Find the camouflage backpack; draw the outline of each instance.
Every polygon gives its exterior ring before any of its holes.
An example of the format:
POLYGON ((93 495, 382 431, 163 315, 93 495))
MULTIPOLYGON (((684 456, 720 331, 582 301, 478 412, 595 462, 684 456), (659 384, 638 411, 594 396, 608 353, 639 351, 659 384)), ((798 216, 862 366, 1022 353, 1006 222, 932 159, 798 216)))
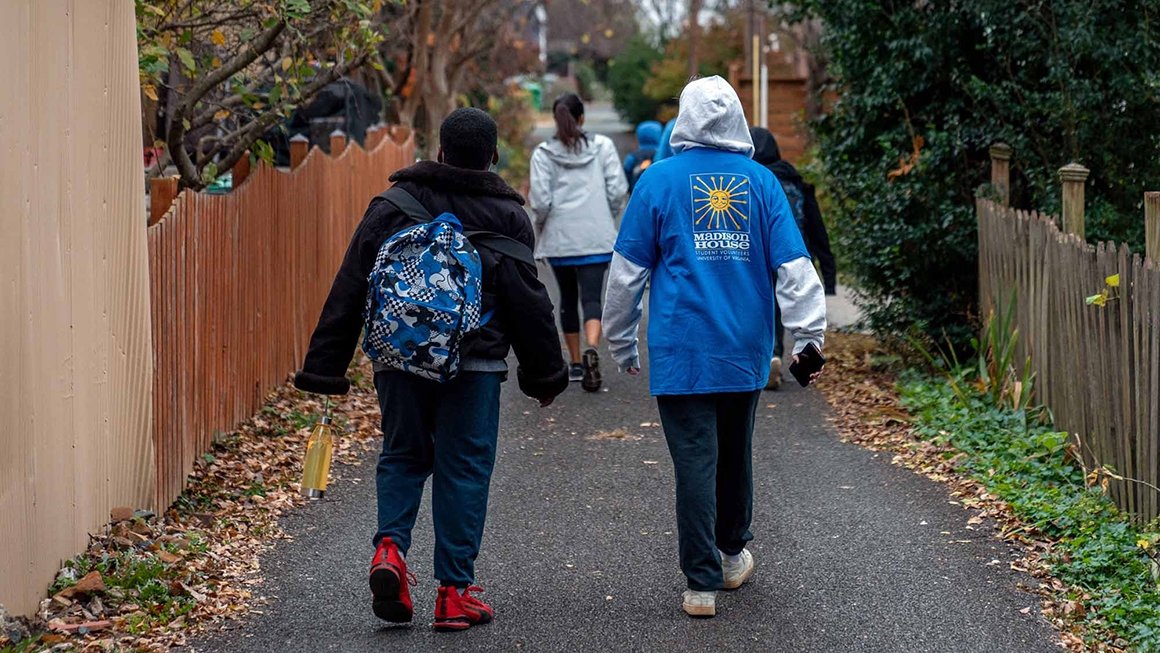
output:
POLYGON ((404 189, 393 187, 379 196, 394 205, 418 224, 402 230, 382 244, 368 279, 369 285, 364 314, 365 329, 362 348, 371 360, 388 367, 440 382, 454 378, 460 370, 461 346, 465 336, 484 325, 492 315, 482 313, 481 263, 479 254, 468 237, 473 237, 495 250, 534 264, 530 250, 523 244, 501 235, 488 232, 465 232, 459 220, 451 213, 444 213, 433 219, 423 206, 404 189))

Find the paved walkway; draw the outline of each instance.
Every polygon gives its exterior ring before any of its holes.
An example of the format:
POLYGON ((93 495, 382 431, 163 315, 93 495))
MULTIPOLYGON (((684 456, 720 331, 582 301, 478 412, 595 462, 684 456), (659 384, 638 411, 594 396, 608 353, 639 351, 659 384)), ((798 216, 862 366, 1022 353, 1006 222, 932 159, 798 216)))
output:
POLYGON ((257 590, 272 600, 260 613, 193 644, 197 651, 572 651, 702 651, 1030 653, 1055 651, 1052 631, 1038 614, 1038 599, 1015 588, 1021 577, 1007 568, 1014 555, 984 530, 966 530, 969 513, 949 503, 946 488, 889 463, 886 457, 840 442, 827 420, 828 408, 819 392, 792 387, 766 395, 758 414, 754 456, 756 497, 753 550, 760 567, 751 584, 720 597, 718 618, 694 621, 684 616, 677 601, 684 584, 677 565, 672 469, 645 380, 609 374, 606 392, 590 395, 573 388, 548 409, 540 410, 510 383, 504 389, 499 457, 478 578, 498 615, 495 623, 456 635, 431 631, 435 586, 431 576, 431 525, 425 501, 410 562, 421 583, 415 592, 417 617, 413 627, 388 627, 371 614, 366 578, 374 520, 374 455, 319 502, 289 515, 284 525, 294 540, 281 544, 261 562, 267 582, 257 590))
MULTIPOLYGON (((1039 615, 1037 598, 1016 589, 1016 582, 1030 580, 1009 570, 1008 561, 1018 557, 985 530, 966 530, 969 513, 950 503, 946 488, 891 464, 884 456, 841 442, 827 419, 829 409, 820 393, 791 384, 765 396, 758 413, 754 444, 755 510, 753 551, 759 567, 750 585, 720 596, 715 620, 689 620, 678 607, 684 581, 677 566, 672 468, 646 380, 608 373, 605 393, 587 394, 574 387, 543 411, 508 382, 504 389, 499 453, 478 577, 498 615, 494 623, 462 633, 442 634, 430 630, 435 590, 431 574, 431 524, 427 499, 416 530, 410 565, 421 581, 415 592, 416 620, 412 627, 387 626, 372 615, 366 577, 374 528, 374 453, 329 492, 326 500, 289 514, 284 525, 294 540, 280 544, 261 561, 266 582, 256 590, 271 599, 262 612, 193 643, 197 651, 230 653, 280 651, 417 652, 710 651, 731 652, 1054 653, 1054 631, 1039 615)), ((844 289, 828 302, 832 326, 849 325, 857 316, 844 289)), ((613 133, 622 128, 606 107, 592 107, 589 125, 613 133)))

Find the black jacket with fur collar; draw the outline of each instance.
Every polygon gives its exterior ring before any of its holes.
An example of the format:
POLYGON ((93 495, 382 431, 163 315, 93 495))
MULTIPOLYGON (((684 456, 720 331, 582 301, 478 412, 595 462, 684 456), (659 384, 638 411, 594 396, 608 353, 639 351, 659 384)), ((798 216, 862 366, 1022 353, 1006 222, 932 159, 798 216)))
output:
MULTIPOLYGON (((523 393, 538 399, 554 398, 568 386, 568 375, 561 351, 552 304, 535 268, 481 246, 483 312, 496 310, 488 323, 466 343, 463 358, 504 360, 513 347, 519 361, 518 378, 523 393)), ((326 394, 344 394, 350 389, 345 374, 361 336, 369 276, 380 246, 398 231, 413 224, 402 212, 378 196, 370 204, 351 241, 314 332, 301 371, 295 376, 295 385, 302 390, 326 394)), ((448 211, 456 216, 467 231, 480 230, 504 234, 533 248, 534 238, 531 223, 522 206, 524 199, 495 173, 458 168, 425 160, 395 173, 389 179, 412 195, 434 216, 448 211)))

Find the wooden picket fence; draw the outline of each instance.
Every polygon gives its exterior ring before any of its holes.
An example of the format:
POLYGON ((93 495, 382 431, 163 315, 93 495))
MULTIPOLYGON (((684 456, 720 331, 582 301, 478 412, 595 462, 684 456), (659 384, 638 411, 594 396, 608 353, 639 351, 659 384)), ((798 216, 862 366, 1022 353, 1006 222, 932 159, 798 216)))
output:
MULTIPOLYGON (((293 142, 294 167, 289 173, 261 166, 229 194, 217 195, 187 191, 179 195, 162 218, 148 228, 154 361, 153 438, 156 455, 156 506, 166 506, 179 495, 197 457, 210 448, 214 435, 230 429, 259 410, 269 390, 283 383, 301 362, 311 333, 352 234, 372 197, 387 187, 389 174, 413 161, 415 145, 406 130, 384 128, 368 133, 366 150, 339 137, 331 142, 331 157, 316 148, 308 152, 293 142)), ((154 198, 163 197, 166 181, 154 185, 154 198)), ((243 168, 234 170, 236 178, 249 173, 243 168)))
MULTIPOLYGON (((1006 311, 1014 300, 1013 328, 1018 328, 1017 361, 1020 366, 1029 357, 1035 376, 1035 402, 1050 408, 1056 427, 1077 437, 1083 461, 1088 470, 1106 469, 1110 494, 1121 508, 1144 522, 1160 515, 1160 265, 1155 237, 1149 236, 1147 259, 1131 253, 1126 246, 1107 242, 1094 246, 1083 241, 1083 179, 1063 173, 1065 195, 1063 224, 1076 233, 1062 232, 1051 217, 1006 207, 1006 158, 999 159, 993 181, 1003 200, 977 200, 981 308, 985 314, 1006 311), (1109 300, 1104 307, 1088 304, 1085 299, 1104 290, 1106 278, 1119 274, 1119 286, 1109 290, 1109 300)), ((1149 234, 1160 224, 1160 194, 1148 193, 1149 234)))

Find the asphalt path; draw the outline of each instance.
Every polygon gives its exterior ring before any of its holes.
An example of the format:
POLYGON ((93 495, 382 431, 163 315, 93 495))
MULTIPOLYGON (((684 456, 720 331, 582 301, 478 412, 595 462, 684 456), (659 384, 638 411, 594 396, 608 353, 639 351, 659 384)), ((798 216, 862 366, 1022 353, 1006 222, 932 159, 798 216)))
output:
POLYGON ((427 496, 408 564, 421 581, 415 590, 416 620, 409 628, 386 625, 371 614, 367 576, 375 518, 373 453, 360 466, 346 469, 325 500, 288 514, 283 525, 293 539, 278 545, 262 559, 263 584, 256 591, 270 600, 258 613, 193 643, 197 651, 558 651, 1013 652, 1055 651, 1052 629, 1039 615, 1038 600, 1015 586, 1031 580, 1008 569, 1015 556, 983 526, 966 527, 970 514, 952 503, 944 487, 889 463, 888 457, 840 442, 827 417, 829 409, 819 392, 790 387, 766 393, 758 414, 754 445, 755 510, 753 551, 759 567, 750 585, 719 596, 716 619, 691 620, 678 607, 684 580, 677 567, 672 468, 645 379, 607 373, 606 391, 588 395, 574 386, 548 409, 540 409, 509 382, 504 388, 499 452, 478 576, 497 615, 494 623, 451 635, 430 630, 436 585, 431 575, 432 533, 427 496))
MULTIPOLYGON (((604 392, 585 394, 575 385, 546 410, 520 395, 514 383, 504 384, 498 458, 477 578, 496 613, 495 622, 460 633, 435 633, 431 628, 436 584, 431 575, 432 529, 426 496, 408 564, 421 581, 414 591, 416 617, 412 626, 389 626, 372 616, 367 578, 375 521, 374 452, 359 466, 345 469, 324 500, 288 514, 283 525, 293 539, 277 544, 261 561, 263 581, 255 590, 269 601, 245 620, 227 623, 191 645, 205 652, 327 651, 496 651, 689 651, 1030 653, 1056 651, 1054 632, 1039 614, 1038 599, 1015 586, 1033 580, 1008 569, 1017 555, 993 537, 988 524, 967 527, 970 514, 950 501, 946 488, 890 463, 888 457, 841 442, 828 420, 829 408, 819 392, 785 384, 782 391, 766 393, 758 411, 754 443, 755 508, 753 552, 759 569, 749 584, 734 592, 719 594, 717 618, 692 621, 679 609, 684 580, 678 568, 672 468, 645 377, 631 378, 606 370, 604 392)), ((605 107, 592 107, 589 126, 623 137, 624 129, 605 107)), ((830 301, 834 322, 854 319, 843 296, 830 301)))

